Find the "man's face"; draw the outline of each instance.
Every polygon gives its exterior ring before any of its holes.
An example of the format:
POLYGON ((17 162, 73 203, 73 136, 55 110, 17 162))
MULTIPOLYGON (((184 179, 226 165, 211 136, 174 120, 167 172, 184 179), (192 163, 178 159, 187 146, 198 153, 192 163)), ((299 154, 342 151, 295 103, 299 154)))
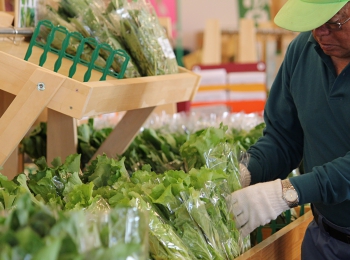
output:
MULTIPOLYGON (((317 28, 312 31, 314 37, 324 52, 326 54, 332 57, 343 59, 350 59, 350 21, 348 21, 342 25, 341 24, 341 29, 332 30, 330 25, 328 27, 327 23, 317 28)), ((334 16, 327 22, 332 23, 337 22, 341 23, 345 22, 350 16, 350 12, 349 3, 348 3, 334 16)), ((335 26, 333 24, 332 28, 335 26)))

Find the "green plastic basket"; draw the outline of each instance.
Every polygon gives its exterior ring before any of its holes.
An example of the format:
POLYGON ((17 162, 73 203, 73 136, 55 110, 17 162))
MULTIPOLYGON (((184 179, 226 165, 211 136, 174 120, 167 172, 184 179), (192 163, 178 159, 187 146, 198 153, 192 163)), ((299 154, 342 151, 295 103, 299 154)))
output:
POLYGON ((64 26, 54 26, 49 20, 41 20, 35 28, 29 45, 24 60, 28 61, 32 53, 32 50, 34 46, 38 47, 44 50, 40 57, 38 66, 43 66, 46 61, 48 52, 53 53, 57 55, 57 60, 55 61, 54 70, 56 73, 60 68, 62 63, 62 59, 65 58, 72 61, 72 64, 70 68, 68 77, 72 78, 76 72, 77 64, 81 64, 87 67, 87 69, 84 75, 84 83, 90 80, 92 70, 96 70, 102 73, 100 80, 105 80, 107 75, 114 77, 118 79, 124 78, 126 68, 130 59, 129 55, 123 49, 112 49, 111 46, 105 43, 98 43, 95 38, 89 37, 84 38, 79 32, 69 32, 64 26), (55 37, 56 33, 61 33, 65 36, 60 49, 55 48, 51 45, 55 37), (72 38, 79 42, 76 53, 74 55, 66 53, 66 50, 70 43, 72 38), (117 55, 124 59, 119 72, 116 72, 111 69, 112 64, 117 55), (100 55, 100 51, 103 51, 108 54, 104 68, 94 63, 100 55), (91 59, 88 61, 82 58, 82 54, 84 53, 84 49, 87 44, 94 49, 91 56, 91 59), (50 31, 50 32, 44 41, 38 41, 38 36, 42 28, 44 27, 50 31))

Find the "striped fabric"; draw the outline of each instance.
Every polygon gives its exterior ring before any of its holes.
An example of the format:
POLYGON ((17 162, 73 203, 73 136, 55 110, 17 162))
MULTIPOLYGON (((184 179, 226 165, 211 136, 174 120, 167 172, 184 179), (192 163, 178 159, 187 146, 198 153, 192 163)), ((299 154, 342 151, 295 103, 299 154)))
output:
POLYGON ((257 63, 246 63, 244 64, 234 63, 215 65, 196 65, 191 69, 202 77, 199 89, 191 103, 191 107, 196 109, 201 108, 215 107, 219 106, 224 107, 231 112, 240 112, 251 113, 255 112, 262 113, 264 108, 267 96, 265 63, 261 62, 257 63))

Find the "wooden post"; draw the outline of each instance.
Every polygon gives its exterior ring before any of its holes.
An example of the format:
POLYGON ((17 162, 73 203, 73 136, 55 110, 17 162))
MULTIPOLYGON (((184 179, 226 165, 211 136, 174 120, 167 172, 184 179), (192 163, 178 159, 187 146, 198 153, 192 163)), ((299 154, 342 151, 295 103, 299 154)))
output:
POLYGON ((67 155, 73 154, 77 152, 77 143, 78 139, 77 134, 77 128, 76 119, 58 112, 48 108, 47 131, 47 161, 49 165, 55 157, 60 157, 63 163, 67 155))
POLYGON ((202 55, 202 60, 201 64, 205 65, 206 64, 213 64, 211 65, 221 64, 221 33, 220 24, 218 20, 214 19, 209 19, 206 23, 204 34, 203 44, 202 55))
POLYGON ((256 30, 255 26, 254 21, 255 20, 251 19, 242 18, 241 20, 240 18, 239 29, 239 34, 238 53, 237 62, 244 63, 253 63, 258 61, 257 49, 256 30))
MULTIPOLYGON (((8 159, 4 165, 2 170, 0 170, 1 173, 6 176, 10 179, 12 179, 18 174, 20 169, 22 168, 19 164, 19 159, 18 154, 19 150, 18 146, 17 146, 8 159)), ((15 96, 6 92, 0 90, 0 117, 3 115, 13 100, 14 100, 15 96)))
MULTIPOLYGON (((266 33, 264 34, 260 34, 259 37, 260 41, 262 45, 262 58, 261 60, 265 62, 266 66, 266 84, 268 89, 270 89, 274 79, 276 75, 277 68, 277 38, 275 34, 270 33, 266 33)), ((269 30, 274 28, 273 23, 270 21, 266 21, 268 22, 264 22, 260 23, 258 27, 261 29, 265 29, 269 30)))
MULTIPOLYGON (((0 0, 0 11, 4 11, 5 12, 6 11, 5 0, 0 0)), ((0 17, 1 19, 1 15, 0 13, 0 17)))

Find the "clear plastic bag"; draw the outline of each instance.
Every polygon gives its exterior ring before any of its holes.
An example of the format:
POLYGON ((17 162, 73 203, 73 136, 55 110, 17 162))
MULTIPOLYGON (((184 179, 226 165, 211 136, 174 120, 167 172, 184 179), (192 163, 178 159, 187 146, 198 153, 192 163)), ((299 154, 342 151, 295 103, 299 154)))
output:
POLYGON ((112 0, 110 5, 114 9, 107 14, 109 20, 113 27, 110 28, 118 38, 118 39, 126 49, 134 61, 141 76, 151 76, 178 73, 178 67, 175 55, 172 47, 167 37, 164 29, 160 24, 153 8, 149 2, 145 1, 132 1, 122 0, 116 1, 112 0))

